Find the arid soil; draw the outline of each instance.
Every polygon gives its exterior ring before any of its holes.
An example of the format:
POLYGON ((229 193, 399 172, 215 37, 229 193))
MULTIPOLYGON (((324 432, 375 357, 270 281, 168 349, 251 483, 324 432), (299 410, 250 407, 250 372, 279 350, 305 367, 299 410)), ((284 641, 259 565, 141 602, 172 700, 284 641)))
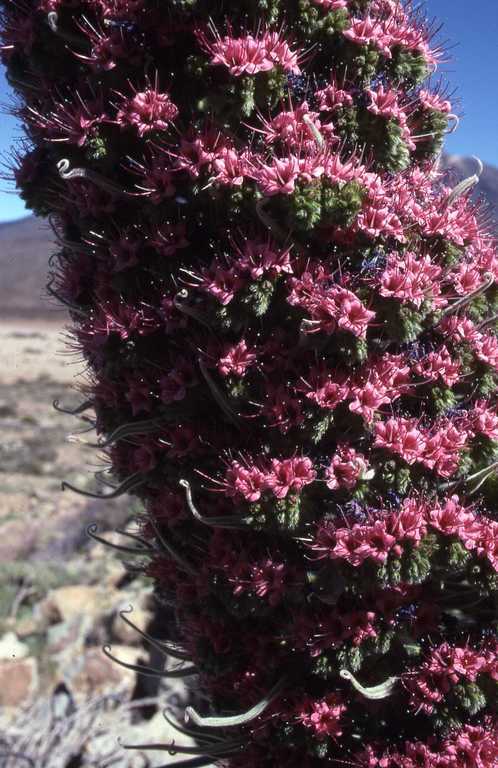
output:
MULTIPOLYGON (((111 501, 94 500, 60 489, 63 478, 82 488, 95 488, 93 470, 104 467, 105 458, 80 440, 95 440, 94 432, 81 433, 89 424, 56 411, 51 404, 55 398, 72 408, 82 398, 71 388, 84 365, 73 355, 65 353, 62 326, 57 323, 9 320, 0 322, 0 733, 0 747, 4 734, 9 734, 4 718, 12 722, 29 706, 51 696, 56 686, 63 683, 81 705, 106 693, 119 691, 123 701, 161 695, 161 705, 147 709, 148 720, 135 727, 135 742, 172 740, 172 733, 160 714, 166 700, 181 704, 183 691, 148 685, 134 673, 112 663, 103 655, 102 645, 110 643, 114 654, 127 663, 163 663, 162 659, 151 659, 146 643, 121 620, 119 612, 133 606, 133 621, 143 629, 149 628, 156 606, 148 581, 142 576, 129 577, 117 553, 90 540, 86 532, 89 525, 97 522, 100 534, 117 543, 119 536, 114 529, 135 526, 134 516, 140 511, 136 502, 128 498, 111 501)), ((164 752, 157 763, 151 755, 133 763, 129 757, 115 764, 120 767, 164 765, 164 752)))

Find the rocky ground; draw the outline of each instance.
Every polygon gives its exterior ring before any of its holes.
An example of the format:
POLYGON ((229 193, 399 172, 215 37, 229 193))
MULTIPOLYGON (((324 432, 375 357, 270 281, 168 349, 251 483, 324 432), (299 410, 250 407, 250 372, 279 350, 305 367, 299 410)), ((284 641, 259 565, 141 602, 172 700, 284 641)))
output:
MULTIPOLYGON (((47 323, 36 326, 8 321, 0 329, 1 366, 0 375, 0 643, 0 748, 4 738, 13 750, 16 730, 26 733, 19 724, 34 704, 41 722, 62 690, 76 712, 87 712, 89 701, 101 720, 105 712, 111 741, 116 749, 118 732, 112 732, 120 717, 134 722, 138 741, 167 741, 172 738, 159 710, 167 699, 174 706, 181 703, 183 690, 158 689, 154 681, 148 686, 132 672, 112 663, 102 652, 103 644, 112 644, 112 652, 125 662, 135 664, 149 661, 148 649, 119 616, 119 611, 133 606, 133 621, 145 630, 150 623, 155 605, 149 584, 141 577, 129 577, 115 553, 89 539, 86 529, 93 522, 109 540, 117 540, 113 529, 131 527, 137 510, 129 499, 101 502, 60 490, 61 480, 65 478, 79 486, 89 487, 99 458, 73 434, 87 425, 53 409, 52 402, 57 397, 70 407, 78 402, 78 394, 70 389, 81 366, 75 358, 62 354, 61 326, 47 323), (160 695, 160 705, 141 706, 137 699, 160 695), (108 693, 118 697, 109 704, 108 693)), ((112 766, 164 765, 164 752, 158 763, 136 754, 132 762, 122 754, 112 766)), ((39 768, 52 768, 52 762, 42 756, 39 768)), ((60 754, 53 768, 67 768, 60 754)), ((33 741, 24 754, 37 747, 33 741)), ((80 437, 92 440, 92 433, 80 437)), ((40 742, 47 746, 49 736, 40 742)), ((134 732, 127 727, 127 737, 134 732)))

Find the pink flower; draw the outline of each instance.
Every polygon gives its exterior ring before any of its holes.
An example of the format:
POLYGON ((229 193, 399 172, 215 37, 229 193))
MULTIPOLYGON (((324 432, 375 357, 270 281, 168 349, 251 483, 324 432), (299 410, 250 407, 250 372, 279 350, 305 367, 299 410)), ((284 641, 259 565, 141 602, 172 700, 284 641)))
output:
POLYGON ((472 346, 478 359, 496 369, 498 369, 498 339, 495 335, 478 334, 477 338, 474 338, 472 346))
POLYGON ((192 278, 196 281, 191 284, 197 288, 209 294, 220 302, 224 306, 228 305, 233 299, 244 283, 240 276, 236 273, 234 269, 226 269, 214 260, 209 269, 204 268, 199 275, 192 273, 192 278))
POLYGON ((306 101, 290 111, 282 111, 269 121, 265 120, 261 115, 260 119, 263 125, 263 129, 257 129, 264 137, 267 142, 274 143, 278 141, 292 150, 298 150, 313 151, 316 146, 316 138, 313 132, 311 125, 320 133, 327 137, 328 145, 333 140, 339 141, 334 135, 332 124, 323 125, 317 112, 311 112, 306 101))
POLYGON ((346 38, 358 45, 367 46, 371 44, 379 49, 387 59, 392 58, 390 47, 391 38, 385 31, 382 24, 377 20, 367 15, 363 18, 353 18, 349 28, 342 33, 346 38))
POLYGON ((250 502, 255 502, 259 500, 263 491, 265 490, 268 484, 266 475, 256 466, 252 466, 248 464, 245 467, 241 462, 233 461, 226 472, 222 485, 225 495, 231 498, 241 496, 246 500, 250 502))
MULTIPOLYGON (((186 135, 181 136, 178 154, 171 152, 167 153, 175 159, 177 168, 188 172, 192 178, 197 178, 202 171, 206 168, 213 171, 215 159, 222 159, 227 151, 232 148, 229 139, 218 130, 207 124, 202 133, 195 133, 191 128, 186 135)), ((241 158, 246 156, 242 154, 241 158)))
POLYGON ((476 519, 473 513, 459 503, 459 497, 455 495, 448 499, 442 506, 438 504, 432 507, 428 513, 428 521, 431 526, 445 535, 449 536, 453 535, 458 536, 471 524, 475 523, 476 519))
POLYGON ((176 192, 176 188, 173 182, 174 177, 172 169, 165 165, 164 157, 151 153, 149 158, 142 163, 130 159, 130 172, 134 174, 139 180, 135 185, 139 195, 146 197, 155 205, 159 204, 165 199, 173 197, 176 192))
POLYGON ((268 54, 274 65, 281 67, 285 71, 294 74, 300 74, 301 70, 298 63, 298 54, 292 50, 288 42, 282 36, 282 32, 267 32, 264 39, 268 54))
POLYGON ((449 114, 452 108, 450 101, 444 99, 436 93, 432 93, 424 89, 419 92, 419 101, 424 110, 442 112, 440 113, 449 114))
POLYGON ((415 709, 421 709, 430 714, 434 709, 434 704, 441 702, 454 686, 462 680, 475 682, 479 675, 493 673, 496 668, 496 654, 493 654, 494 660, 490 669, 485 648, 474 650, 468 646, 460 647, 444 643, 433 649, 420 669, 407 678, 405 685, 411 694, 410 705, 415 709))
POLYGON ((93 137, 99 125, 107 119, 100 99, 96 100, 95 97, 85 98, 79 93, 73 101, 68 98, 56 102, 54 94, 54 102, 51 109, 47 108, 41 114, 33 107, 29 107, 25 115, 26 121, 37 131, 41 132, 48 141, 68 143, 82 148, 89 139, 93 137))
POLYGON ((250 167, 250 158, 248 152, 238 153, 233 149, 227 148, 221 151, 216 157, 213 162, 213 168, 215 172, 214 181, 220 184, 232 187, 241 187, 245 178, 249 173, 250 167))
POLYGON ((440 279, 442 268, 433 264, 429 256, 419 257, 415 253, 407 252, 400 257, 396 254, 391 254, 388 259, 386 268, 380 277, 380 296, 398 298, 403 302, 409 302, 418 308, 426 300, 432 300, 440 294, 440 279))
POLYGON ((375 316, 375 312, 367 309, 356 296, 356 295, 345 289, 338 289, 334 298, 337 308, 337 315, 338 327, 343 330, 348 331, 358 338, 365 338, 368 325, 375 316))
POLYGON ((426 437, 418 427, 416 419, 409 419, 399 417, 395 418, 391 418, 384 422, 377 422, 374 426, 375 439, 374 443, 374 447, 384 448, 386 450, 393 453, 399 454, 408 464, 412 464, 423 459, 426 447, 426 437))
POLYGON ((117 113, 116 120, 120 126, 132 126, 136 128, 139 136, 142 137, 152 131, 165 131, 178 114, 178 109, 171 100, 169 94, 158 92, 156 88, 149 88, 142 92, 137 92, 132 98, 124 99, 117 113))
POLYGON ((399 512, 393 512, 389 520, 388 529, 396 538, 397 542, 401 542, 407 540, 417 544, 425 535, 427 531, 427 524, 426 520, 427 508, 425 503, 416 498, 408 498, 403 502, 399 512))
POLYGON ((427 467, 443 477, 449 477, 454 474, 458 467, 460 460, 460 451, 465 447, 470 435, 464 420, 457 424, 445 419, 433 425, 432 429, 425 430, 426 440, 425 450, 421 462, 427 467))
POLYGON ((326 484, 329 489, 334 490, 341 488, 345 488, 351 490, 356 486, 357 482, 365 477, 369 464, 363 455, 346 445, 338 446, 336 454, 332 457, 331 461, 325 472, 326 484))
POLYGON ((349 390, 349 384, 346 376, 341 374, 336 374, 318 369, 313 369, 305 382, 304 389, 307 398, 322 408, 332 411, 342 402, 347 398, 349 390))
MULTIPOLYGON (((400 751, 391 749, 383 754, 369 744, 357 757, 361 761, 357 763, 359 768, 417 768, 465 768, 494 768, 498 763, 498 732, 497 723, 487 720, 483 725, 476 726, 466 725, 459 730, 451 732, 444 741, 438 743, 431 739, 427 744, 420 741, 414 742, 405 742, 404 746, 400 751)), ((433 696, 436 701, 439 697, 437 692, 428 695, 433 696)), ((429 692, 429 687, 426 683, 426 687, 429 692)))
POLYGON ((350 393, 353 399, 349 405, 349 410, 354 413, 358 413, 368 423, 373 421, 375 414, 383 404, 390 402, 390 398, 388 394, 388 390, 379 382, 374 383, 368 382, 363 385, 352 387, 350 393))
POLYGON ((248 274, 253 280, 257 280, 267 273, 272 278, 282 274, 292 274, 293 270, 290 258, 290 248, 283 250, 278 245, 268 238, 266 241, 258 240, 245 239, 242 247, 235 246, 238 257, 234 264, 235 269, 242 274, 248 274))
POLYGON ((244 37, 236 38, 227 35, 223 38, 218 36, 215 41, 209 42, 203 33, 198 33, 198 37, 203 47, 211 56, 210 64, 225 66, 232 75, 239 77, 245 74, 251 75, 273 69, 274 64, 268 53, 267 47, 264 38, 259 40, 250 34, 244 37))
POLYGON ((333 111, 338 108, 343 106, 347 107, 352 106, 353 102, 352 96, 347 90, 339 88, 336 80, 333 77, 330 84, 315 93, 315 96, 318 102, 319 108, 322 111, 333 111))
POLYGON ((347 331, 360 338, 365 338, 368 326, 375 313, 367 309, 353 292, 339 286, 328 287, 328 276, 323 275, 321 279, 313 279, 312 273, 306 273, 299 279, 291 280, 292 291, 289 297, 289 303, 305 308, 309 313, 311 318, 306 324, 305 331, 309 333, 323 332, 331 335, 337 328, 347 331))
POLYGON ((481 399, 475 402, 473 410, 469 413, 470 423, 472 427, 478 434, 482 434, 493 440, 498 441, 498 414, 495 408, 491 407, 488 401, 481 399))
POLYGON ((385 520, 377 520, 369 525, 362 525, 356 524, 350 529, 339 529, 335 532, 336 544, 328 556, 332 559, 344 559, 352 565, 357 567, 367 560, 372 560, 377 563, 385 563, 389 553, 396 543, 395 537, 388 533, 385 520))
POLYGON ((223 356, 218 360, 218 370, 222 376, 234 375, 240 377, 244 376, 248 368, 256 362, 257 358, 255 351, 250 349, 243 338, 241 341, 226 348, 223 356))
POLYGON ((222 37, 216 33, 215 41, 209 41, 206 35, 202 32, 197 32, 198 39, 205 51, 211 55, 210 64, 215 65, 223 65, 233 76, 252 75, 270 70, 279 65, 285 71, 296 74, 300 73, 297 55, 283 38, 279 32, 265 32, 258 37, 251 34, 236 38, 229 35, 222 37))
POLYGON ((461 363, 457 360, 452 360, 451 356, 446 346, 442 346, 437 352, 431 352, 424 357, 414 366, 413 370, 424 379, 428 379, 434 381, 439 378, 449 387, 453 387, 460 378, 461 363))
POLYGON ((292 154, 287 157, 280 159, 276 157, 272 158, 271 165, 265 164, 261 161, 259 165, 255 165, 252 171, 252 175, 259 187, 263 195, 270 197, 279 194, 284 194, 288 195, 294 192, 296 182, 300 174, 300 162, 298 158, 292 154))
POLYGON ((286 585, 285 581, 288 574, 288 568, 283 562, 274 562, 271 558, 267 558, 251 565, 251 574, 250 578, 251 586, 256 596, 267 599, 270 606, 276 606, 281 600, 284 594, 286 585))
POLYGON ((322 700, 313 700, 308 696, 298 708, 297 715, 298 719, 306 728, 312 730, 318 740, 322 740, 328 737, 336 738, 342 735, 342 731, 340 720, 347 708, 338 694, 331 694, 322 700))
POLYGON ((406 115, 400 107, 398 103, 398 91, 394 89, 387 89, 380 83, 376 91, 367 88, 366 92, 370 98, 370 103, 367 108, 372 114, 384 117, 389 119, 393 119, 397 120, 401 123, 406 123, 406 115))
POLYGON ((473 241, 477 233, 477 222, 473 211, 469 206, 464 196, 452 204, 445 206, 442 200, 438 200, 423 213, 421 224, 423 234, 427 237, 435 237, 439 236, 448 239, 458 246, 462 246, 473 241))
POLYGON ((359 230, 374 239, 381 237, 388 238, 392 237, 402 243, 406 241, 402 224, 397 215, 390 211, 387 205, 383 204, 381 200, 378 200, 374 203, 367 203, 364 207, 362 211, 358 216, 356 224, 359 230))
POLYGON ((480 536, 478 536, 476 543, 476 550, 478 555, 487 558, 492 568, 498 573, 498 522, 484 519, 480 531, 480 536))
POLYGON ((475 263, 462 263, 449 276, 449 278, 452 282, 456 292, 460 295, 463 296, 473 292, 481 286, 484 282, 481 270, 475 263))
POLYGON ((272 459, 271 470, 267 477, 267 484, 269 488, 278 499, 285 498, 289 492, 299 493, 305 486, 313 482, 316 478, 316 472, 310 459, 306 457, 297 457, 283 460, 272 459))
POLYGON ((348 0, 311 0, 316 5, 321 6, 324 10, 329 11, 337 10, 347 8, 348 4, 348 0))
POLYGON ((472 320, 463 316, 453 316, 444 318, 438 327, 441 332, 453 341, 458 342, 466 341, 473 345, 479 344, 483 337, 477 330, 472 320))

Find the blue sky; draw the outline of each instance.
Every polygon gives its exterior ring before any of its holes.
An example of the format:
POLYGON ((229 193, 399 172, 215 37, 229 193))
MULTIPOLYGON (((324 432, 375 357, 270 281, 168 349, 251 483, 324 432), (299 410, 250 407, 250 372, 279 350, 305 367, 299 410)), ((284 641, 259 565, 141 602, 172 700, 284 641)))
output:
MULTIPOLYGON (((460 126, 454 135, 448 137, 446 147, 450 153, 467 155, 476 154, 484 161, 498 166, 498 90, 497 86, 498 68, 498 0, 427 0, 427 13, 430 18, 434 17, 445 24, 439 39, 448 40, 450 61, 440 66, 440 72, 456 89, 456 95, 461 102, 459 112, 462 116, 460 126)), ((6 193, 6 182, 0 182, 0 222, 27 215, 22 202, 15 194, 6 193)), ((13 118, 2 115, 0 119, 0 156, 5 154, 19 130, 13 118)), ((9 94, 3 71, 0 71, 0 105, 8 100, 9 94)))

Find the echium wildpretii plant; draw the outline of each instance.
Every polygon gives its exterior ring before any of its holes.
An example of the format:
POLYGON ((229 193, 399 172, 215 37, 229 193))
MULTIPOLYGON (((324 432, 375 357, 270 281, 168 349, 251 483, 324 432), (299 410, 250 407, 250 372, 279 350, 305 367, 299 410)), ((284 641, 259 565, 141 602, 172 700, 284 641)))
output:
POLYGON ((394 0, 3 0, 2 50, 27 136, 15 160, 14 174, 28 206, 51 221, 59 244, 48 289, 70 307, 73 342, 89 366, 82 389, 96 413, 96 425, 118 488, 142 498, 147 513, 135 548, 165 601, 176 608, 168 650, 186 665, 178 674, 197 672, 206 698, 200 711, 188 709, 186 731, 196 731, 198 747, 185 749, 185 766, 219 763, 230 768, 350 766, 389 768, 496 768, 498 525, 496 514, 498 450, 497 375, 498 259, 482 207, 470 199, 478 176, 452 187, 437 168, 442 138, 457 122, 445 90, 432 76, 442 55, 422 14, 394 0))

